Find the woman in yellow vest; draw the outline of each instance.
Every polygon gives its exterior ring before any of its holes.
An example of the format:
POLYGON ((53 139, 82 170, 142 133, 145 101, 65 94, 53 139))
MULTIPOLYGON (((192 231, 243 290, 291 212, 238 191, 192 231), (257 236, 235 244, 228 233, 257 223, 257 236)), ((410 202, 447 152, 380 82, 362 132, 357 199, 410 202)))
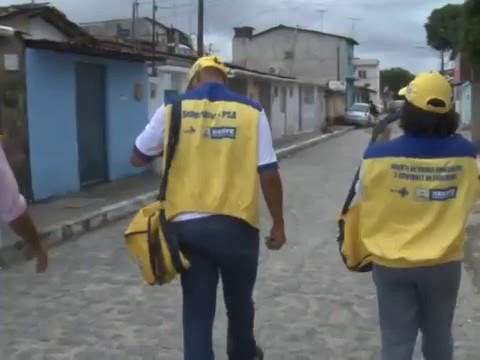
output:
POLYGON ((423 336, 423 354, 425 360, 453 360, 452 324, 460 282, 466 221, 479 195, 478 171, 475 159, 476 151, 472 143, 456 133, 458 125, 458 118, 451 108, 452 90, 447 80, 439 73, 425 73, 417 76, 401 94, 406 97, 400 124, 405 135, 391 141, 370 146, 363 159, 358 190, 361 197, 360 229, 362 240, 373 257, 374 266, 373 275, 377 290, 382 340, 382 360, 411 360, 419 330, 423 336))
MULTIPOLYGON (((215 313, 218 281, 221 276, 228 319, 228 355, 230 360, 263 360, 263 352, 255 345, 254 332, 254 307, 252 297, 257 273, 259 250, 259 214, 258 193, 260 184, 273 221, 270 240, 267 244, 270 249, 279 250, 286 242, 283 219, 282 188, 268 120, 261 106, 248 98, 230 91, 226 86, 228 69, 216 56, 202 57, 193 65, 190 75, 189 90, 181 96, 181 114, 180 137, 170 170, 166 199, 167 218, 173 223, 182 251, 191 263, 191 268, 182 275, 184 339, 185 360, 213 360, 212 330, 215 313)), ((132 163, 136 166, 146 165, 156 156, 160 155, 166 145, 164 139, 169 130, 172 104, 167 104, 159 108, 146 128, 137 138, 132 157, 132 163)))

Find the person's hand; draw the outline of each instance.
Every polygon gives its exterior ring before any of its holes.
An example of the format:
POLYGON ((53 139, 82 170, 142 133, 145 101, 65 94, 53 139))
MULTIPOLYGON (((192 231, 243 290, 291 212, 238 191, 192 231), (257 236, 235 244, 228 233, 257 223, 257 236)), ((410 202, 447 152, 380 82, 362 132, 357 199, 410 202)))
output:
POLYGON ((36 272, 39 273, 45 273, 48 267, 48 253, 44 246, 45 245, 41 245, 32 250, 32 254, 33 256, 36 260, 36 272))
POLYGON ((281 222, 274 222, 274 223, 271 230, 270 235, 266 240, 266 245, 268 249, 273 250, 279 250, 284 246, 287 241, 287 239, 285 233, 285 229, 283 221, 279 221, 281 222))

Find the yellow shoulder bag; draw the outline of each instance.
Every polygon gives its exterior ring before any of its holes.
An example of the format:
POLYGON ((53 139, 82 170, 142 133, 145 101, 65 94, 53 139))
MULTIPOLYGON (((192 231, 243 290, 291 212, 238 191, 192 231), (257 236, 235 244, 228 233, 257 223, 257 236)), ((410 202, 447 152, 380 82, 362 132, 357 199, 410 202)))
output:
POLYGON ((171 165, 179 139, 181 118, 181 101, 176 101, 172 107, 172 116, 166 152, 165 167, 161 182, 158 200, 140 210, 135 216, 129 225, 124 235, 128 252, 130 257, 140 270, 143 280, 150 285, 162 285, 173 281, 180 274, 188 269, 190 264, 180 251, 178 241, 165 214, 165 205, 167 184, 171 165))
MULTIPOLYGON (((355 187, 360 175, 358 169, 351 185, 346 199, 344 203, 340 217, 338 221, 338 231, 337 240, 341 256, 344 263, 348 270, 355 272, 368 272, 372 270, 372 259, 371 255, 366 248, 361 238, 360 225, 360 220, 361 202, 353 203, 356 193, 355 187)), ((389 115, 379 122, 373 131, 370 144, 376 141, 379 135, 382 135, 389 125, 400 118, 400 113, 396 112, 389 115)))

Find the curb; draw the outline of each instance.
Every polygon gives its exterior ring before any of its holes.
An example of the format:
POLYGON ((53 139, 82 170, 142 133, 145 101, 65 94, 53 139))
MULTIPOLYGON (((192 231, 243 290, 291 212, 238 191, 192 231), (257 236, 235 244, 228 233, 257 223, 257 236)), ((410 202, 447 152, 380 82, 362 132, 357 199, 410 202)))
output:
MULTIPOLYGON (((40 236, 49 248, 55 247, 89 232, 98 229, 116 221, 123 219, 137 212, 142 207, 155 200, 157 196, 157 191, 152 191, 140 195, 133 198, 109 205, 79 217, 57 224, 48 227, 40 230, 40 236)), ((284 159, 302 150, 312 147, 325 141, 345 134, 355 129, 351 127, 328 134, 325 134, 305 141, 281 148, 276 151, 279 160, 284 159)), ((14 244, 4 247, 0 249, 0 265, 2 269, 10 266, 30 259, 30 255, 26 249, 25 243, 21 240, 14 244)))

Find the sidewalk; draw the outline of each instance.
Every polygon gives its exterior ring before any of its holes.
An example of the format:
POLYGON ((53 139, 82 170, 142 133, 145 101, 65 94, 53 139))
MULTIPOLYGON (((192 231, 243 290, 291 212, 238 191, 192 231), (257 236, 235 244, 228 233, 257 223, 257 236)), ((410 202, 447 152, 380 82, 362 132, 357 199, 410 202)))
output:
MULTIPOLYGON (((153 201, 157 195, 159 183, 159 176, 149 172, 142 175, 124 179, 111 183, 100 185, 70 196, 55 199, 45 203, 33 204, 29 209, 41 233, 42 238, 46 241, 49 247, 53 247, 78 236, 134 214, 143 206, 153 201)), ((341 135, 351 130, 351 127, 335 127, 329 134, 311 133, 298 134, 275 142, 278 158, 281 159, 333 137, 341 135)), ((22 261, 29 257, 25 253, 25 244, 6 228, 2 226, 0 230, 2 234, 0 248, 0 266, 5 267, 22 261)))

